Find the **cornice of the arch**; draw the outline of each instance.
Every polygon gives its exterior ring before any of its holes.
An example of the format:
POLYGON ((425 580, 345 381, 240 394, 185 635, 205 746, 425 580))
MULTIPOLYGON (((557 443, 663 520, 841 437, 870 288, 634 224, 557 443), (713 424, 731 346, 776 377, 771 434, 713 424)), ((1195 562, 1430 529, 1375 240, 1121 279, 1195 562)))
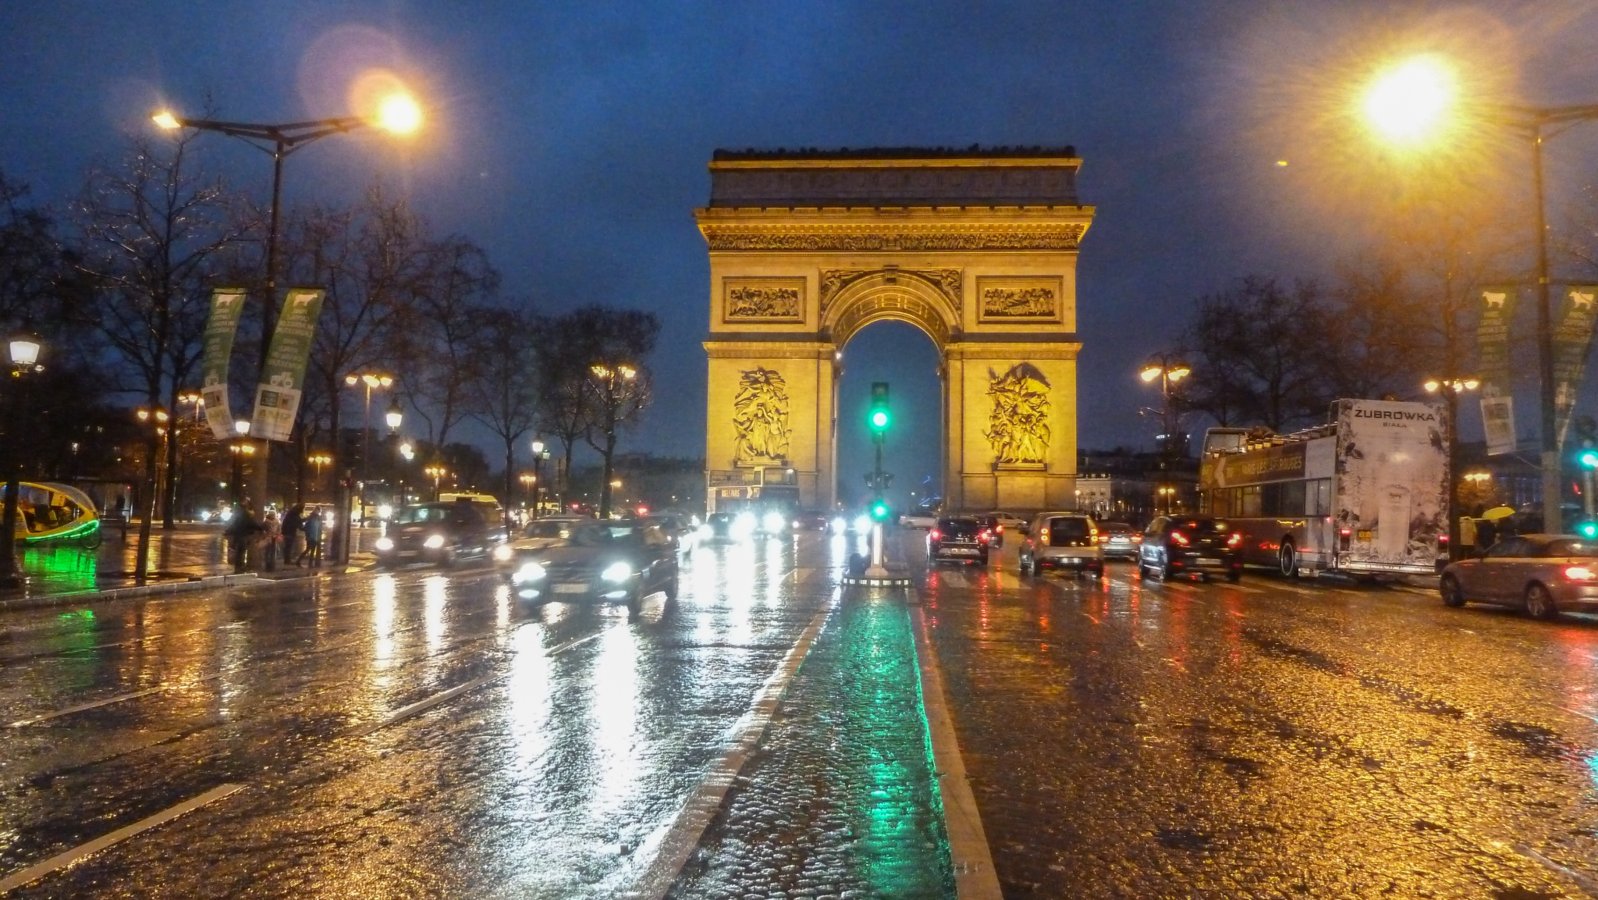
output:
POLYGON ((824 270, 822 274, 821 303, 821 335, 841 346, 866 325, 885 320, 902 321, 918 327, 941 348, 960 338, 960 271, 956 269, 911 270, 888 268, 877 270, 824 270))

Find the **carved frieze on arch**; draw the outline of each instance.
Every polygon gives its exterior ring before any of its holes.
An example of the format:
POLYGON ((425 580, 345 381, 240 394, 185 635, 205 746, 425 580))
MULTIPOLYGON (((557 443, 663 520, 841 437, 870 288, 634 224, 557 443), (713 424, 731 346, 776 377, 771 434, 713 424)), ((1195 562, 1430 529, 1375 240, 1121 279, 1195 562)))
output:
POLYGON ((853 270, 831 269, 822 271, 821 302, 822 337, 840 346, 847 343, 854 333, 872 322, 887 319, 909 322, 924 331, 941 349, 960 337, 960 269, 908 270, 891 268, 874 270, 853 270))
POLYGON ((775 463, 786 459, 790 454, 791 435, 789 423, 790 401, 786 381, 778 371, 761 367, 742 371, 733 406, 733 423, 736 433, 736 462, 741 465, 775 463))
POLYGON ((1045 375, 1034 365, 1025 362, 1014 365, 1002 375, 989 368, 989 395, 992 399, 988 428, 984 433, 993 449, 995 466, 1040 466, 1046 463, 1051 438, 1049 389, 1050 385, 1045 375))

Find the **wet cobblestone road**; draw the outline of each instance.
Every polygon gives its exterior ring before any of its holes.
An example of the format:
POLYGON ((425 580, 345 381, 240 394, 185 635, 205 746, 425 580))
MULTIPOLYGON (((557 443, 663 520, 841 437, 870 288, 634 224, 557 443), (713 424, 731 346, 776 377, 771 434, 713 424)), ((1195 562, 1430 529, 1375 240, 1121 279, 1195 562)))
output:
POLYGON ((1001 568, 935 570, 921 591, 967 767, 1006 897, 1574 897, 1598 895, 1598 697, 1598 624, 1589 619, 1546 624, 1488 608, 1445 609, 1430 592, 1249 577, 1240 584, 1141 581, 1130 566, 1113 565, 1105 582, 1018 576, 1012 549, 1001 568))

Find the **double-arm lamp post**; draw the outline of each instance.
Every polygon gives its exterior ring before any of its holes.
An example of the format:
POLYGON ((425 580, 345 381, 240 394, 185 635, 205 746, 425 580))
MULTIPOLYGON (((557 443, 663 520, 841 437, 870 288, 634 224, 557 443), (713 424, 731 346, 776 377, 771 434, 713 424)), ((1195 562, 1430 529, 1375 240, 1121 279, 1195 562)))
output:
POLYGON ((19 508, 22 433, 24 425, 27 379, 42 368, 38 363, 42 345, 38 339, 30 335, 19 335, 9 340, 8 347, 11 381, 5 440, 5 476, 3 510, 0 514, 0 526, 4 531, 4 539, 0 541, 0 587, 14 588, 23 585, 23 577, 18 569, 16 555, 16 536, 19 508))
POLYGON ((1444 399, 1446 408, 1445 440, 1448 469, 1449 559, 1458 559, 1465 550, 1461 545, 1460 517, 1463 510, 1458 498, 1460 481, 1458 453, 1458 398, 1461 393, 1477 390, 1481 382, 1473 377, 1454 377, 1445 379, 1431 378, 1422 384, 1428 393, 1440 393, 1444 399))
POLYGON ((544 441, 540 438, 535 438, 531 443, 530 448, 532 452, 534 469, 533 474, 533 493, 532 498, 533 504, 532 519, 538 519, 540 514, 540 496, 543 490, 543 483, 541 470, 543 461, 549 458, 549 451, 544 441))
MULTIPOLYGON (((239 139, 272 156, 273 174, 267 236, 260 350, 256 368, 257 384, 263 380, 277 315, 278 238, 281 209, 283 163, 289 154, 319 139, 336 134, 346 134, 374 127, 396 134, 407 134, 419 129, 422 119, 421 109, 409 94, 396 92, 379 100, 372 117, 352 116, 276 124, 261 124, 181 117, 165 109, 151 117, 158 127, 169 130, 190 129, 216 132, 239 139)), ((251 487, 257 508, 264 508, 268 478, 262 477, 251 487)), ((263 474, 269 471, 270 440, 262 440, 260 470, 263 474)))
MULTIPOLYGON (((1163 444, 1160 448, 1160 465, 1163 480, 1170 479, 1172 463, 1178 452, 1175 386, 1191 374, 1191 367, 1171 354, 1157 353, 1139 370, 1139 377, 1145 383, 1160 382, 1162 402, 1162 438, 1163 444)), ((1165 485, 1158 486, 1158 492, 1168 514, 1172 508, 1172 497, 1176 489, 1173 483, 1168 491, 1165 485)))
POLYGON ((624 363, 612 365, 600 363, 592 365, 590 369, 601 392, 600 399, 604 411, 603 430, 605 438, 605 445, 599 515, 601 519, 609 518, 612 499, 613 459, 615 443, 618 411, 627 398, 627 394, 638 374, 635 367, 624 363))
MULTIPOLYGON (((1538 358, 1541 475, 1544 532, 1562 534, 1562 469, 1557 411, 1558 388, 1555 379, 1543 157, 1543 145, 1552 128, 1598 119, 1598 104, 1554 106, 1489 106, 1478 110, 1488 121, 1523 132, 1530 138, 1536 254, 1537 323, 1536 342, 1538 358)), ((1377 76, 1364 92, 1364 112, 1370 125, 1386 139, 1398 144, 1417 145, 1433 139, 1453 113, 1456 100, 1451 69, 1436 56, 1421 56, 1400 61, 1377 76)))

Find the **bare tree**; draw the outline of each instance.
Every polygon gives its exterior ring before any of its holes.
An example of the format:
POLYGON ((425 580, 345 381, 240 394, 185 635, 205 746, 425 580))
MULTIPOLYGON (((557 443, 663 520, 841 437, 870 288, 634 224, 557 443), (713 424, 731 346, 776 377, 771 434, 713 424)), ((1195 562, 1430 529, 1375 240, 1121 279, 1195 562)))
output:
POLYGON ((536 356, 530 336, 534 330, 534 317, 520 309, 489 306, 476 314, 481 326, 476 337, 473 354, 477 361, 468 384, 467 406, 471 416, 489 428, 501 440, 504 453, 504 488, 507 532, 510 527, 509 499, 513 494, 516 447, 537 423, 538 405, 536 356))
POLYGON ((469 415, 471 384, 479 375, 477 350, 479 334, 484 324, 479 314, 497 291, 500 278, 481 249, 460 236, 429 243, 417 289, 403 316, 396 317, 387 342, 395 358, 410 362, 401 376, 402 387, 419 415, 429 424, 429 437, 437 446, 447 445, 451 430, 469 415))
MULTIPOLYGON (((150 406, 176 410, 180 386, 199 359, 201 338, 208 311, 207 282, 223 257, 243 240, 245 227, 221 181, 201 173, 187 158, 193 134, 178 133, 159 142, 134 137, 121 164, 93 168, 77 207, 82 270, 94 279, 97 289, 97 327, 133 379, 132 389, 150 406)), ((146 578, 150 525, 156 510, 157 450, 160 439, 152 427, 145 436, 147 454, 141 494, 144 514, 139 537, 136 578, 146 578)), ((173 461, 178 442, 167 442, 169 466, 173 461)), ((170 502, 164 515, 171 526, 170 502)))

